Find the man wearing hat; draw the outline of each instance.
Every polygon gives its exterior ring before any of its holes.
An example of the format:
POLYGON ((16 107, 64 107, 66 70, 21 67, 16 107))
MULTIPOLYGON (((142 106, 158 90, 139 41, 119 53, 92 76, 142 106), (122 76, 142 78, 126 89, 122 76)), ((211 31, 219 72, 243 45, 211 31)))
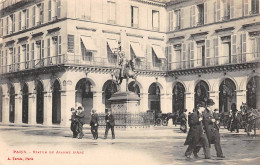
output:
POLYGON ((71 122, 71 127, 70 128, 73 133, 73 138, 76 138, 79 132, 78 127, 78 122, 76 118, 76 111, 74 107, 72 107, 71 110, 71 120, 70 118, 71 122))
POLYGON ((214 109, 213 116, 215 120, 215 123, 219 131, 220 126, 220 122, 221 116, 218 109, 216 109, 218 108, 214 109))
POLYGON ((107 139, 107 135, 110 128, 111 129, 112 137, 112 139, 115 139, 114 127, 115 125, 114 117, 111 113, 111 110, 110 109, 106 109, 106 115, 105 117, 106 127, 104 139, 107 139))
POLYGON ((199 156, 197 154, 202 145, 204 151, 205 159, 210 159, 210 155, 209 144, 206 134, 204 132, 202 122, 203 117, 202 114, 204 108, 201 107, 204 106, 200 104, 196 107, 198 108, 191 113, 189 117, 188 123, 190 127, 186 140, 184 144, 185 145, 189 145, 185 153, 185 155, 187 158, 191 158, 190 157, 193 152, 195 158, 199 156), (199 148, 196 147, 200 146, 199 147, 199 148))
POLYGON ((84 137, 83 130, 84 120, 85 114, 83 112, 83 108, 80 106, 79 105, 76 115, 76 119, 78 119, 78 126, 79 132, 78 139, 82 139, 83 135, 84 137))
POLYGON ((96 115, 96 110, 92 109, 91 112, 92 113, 91 116, 90 127, 91 125, 91 132, 93 136, 93 139, 98 139, 98 130, 99 122, 98 124, 99 120, 99 117, 97 113, 96 115))
MULTIPOLYGON (((206 106, 200 108, 203 108, 202 116, 203 118, 202 122, 205 129, 205 130, 209 144, 215 144, 216 154, 217 152, 217 157, 222 158, 224 158, 220 143, 220 140, 219 127, 217 127, 216 120, 213 115, 212 111, 206 106)), ((196 153, 198 153, 200 149, 199 145, 194 151, 196 153)), ((210 104, 210 105, 214 105, 214 104, 213 100, 210 104)))

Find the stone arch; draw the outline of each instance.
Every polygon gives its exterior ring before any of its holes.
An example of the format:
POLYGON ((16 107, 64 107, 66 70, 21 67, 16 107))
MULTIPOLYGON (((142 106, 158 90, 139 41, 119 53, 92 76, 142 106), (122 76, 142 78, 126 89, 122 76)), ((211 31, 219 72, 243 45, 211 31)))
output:
POLYGON ((258 109, 260 108, 260 88, 259 90, 260 84, 260 77, 258 76, 251 76, 248 81, 246 87, 247 92, 246 93, 246 101, 247 105, 251 108, 258 109))
POLYGON ((10 123, 14 123, 15 119, 15 95, 16 97, 15 92, 15 86, 11 83, 8 84, 9 101, 9 121, 10 123))
POLYGON ((112 79, 108 80, 103 84, 102 91, 103 92, 102 95, 102 102, 105 106, 105 108, 111 108, 111 102, 109 100, 114 93, 118 91, 117 84, 116 86, 116 81, 114 80, 110 80, 112 79))
POLYGON ((161 111, 161 96, 160 96, 162 92, 163 87, 162 86, 161 84, 157 82, 152 82, 154 83, 151 83, 148 89, 148 106, 149 110, 154 111, 156 113, 160 113, 161 111))
POLYGON ((236 94, 237 86, 233 80, 229 78, 224 78, 220 84, 219 87, 219 111, 222 112, 229 112, 231 110, 231 106, 232 104, 236 104, 236 94))
POLYGON ((60 124, 61 122, 61 91, 60 93, 61 89, 61 84, 59 80, 57 78, 53 83, 51 87, 52 87, 52 123, 55 124, 60 124))
POLYGON ((131 81, 128 85, 128 90, 136 93, 136 95, 137 93, 140 98, 140 93, 142 93, 140 89, 140 83, 138 83, 136 82, 135 88, 134 86, 135 82, 133 81, 131 81))
POLYGON ((174 86, 172 90, 172 113, 177 113, 175 114, 179 113, 179 114, 183 112, 185 108, 185 91, 186 93, 185 86, 184 87, 183 83, 179 82, 175 82, 174 86))
POLYGON ((204 80, 198 80, 195 82, 194 95, 194 107, 196 107, 200 102, 204 102, 206 103, 209 97, 210 86, 209 83, 204 80))
POLYGON ((90 78, 82 78, 80 79, 79 79, 75 86, 76 93, 75 96, 75 101, 76 107, 81 106, 83 107, 85 115, 85 122, 89 122, 91 117, 91 109, 93 108, 94 104, 94 102, 93 95, 96 90, 96 83, 90 78))
POLYGON ((176 80, 172 83, 172 87, 171 91, 173 89, 177 82, 178 83, 179 83, 183 85, 186 93, 187 91, 188 93, 188 88, 184 82, 180 80, 176 80))
POLYGON ((27 83, 23 82, 22 83, 21 87, 22 89, 22 123, 28 123, 28 115, 29 99, 29 88, 27 83))
MULTIPOLYGON (((228 79, 233 80, 231 81, 235 84, 236 90, 240 89, 238 84, 237 81, 231 76, 227 75, 225 76, 221 78, 220 77, 218 88, 220 84, 226 79, 228 79)), ((215 87, 216 87, 216 86, 215 85, 215 87)))
POLYGON ((40 80, 35 80, 35 84, 36 96, 36 123, 39 124, 43 124, 44 118, 44 85, 42 81, 40 80))

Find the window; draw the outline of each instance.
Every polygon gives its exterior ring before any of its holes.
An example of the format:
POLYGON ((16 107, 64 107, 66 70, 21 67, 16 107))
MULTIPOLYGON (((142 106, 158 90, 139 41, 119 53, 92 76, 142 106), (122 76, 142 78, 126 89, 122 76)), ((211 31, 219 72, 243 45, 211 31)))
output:
POLYGON ((74 53, 74 35, 68 35, 68 52, 74 53))
POLYGON ((198 12, 198 25, 203 25, 204 23, 204 13, 205 15, 204 10, 204 4, 201 4, 197 6, 198 12))
POLYGON ((61 0, 57 0, 56 3, 56 8, 57 6, 56 13, 57 18, 60 18, 61 16, 61 0))
POLYGON ((18 27, 19 31, 22 29, 22 12, 20 10, 19 15, 18 27))
POLYGON ((214 22, 216 22, 220 21, 221 17, 220 19, 221 15, 220 0, 216 0, 214 3, 214 22))
POLYGON ((51 46, 50 42, 50 38, 48 38, 47 41, 47 57, 50 57, 51 55, 51 49, 50 44, 51 46))
POLYGON ((29 44, 26 44, 26 62, 30 60, 29 59, 30 53, 29 55, 30 51, 29 48, 29 44))
POLYGON ((138 27, 139 23, 139 8, 134 6, 131 6, 131 26, 134 27, 138 27))
POLYGON ((35 51, 34 47, 34 43, 32 43, 31 46, 31 60, 34 60, 35 56, 34 58, 34 49, 35 51))
POLYGON ((8 36, 9 32, 9 17, 7 15, 6 20, 6 33, 8 36))
POLYGON ((256 14, 259 13, 259 0, 252 0, 251 3, 251 12, 252 14, 256 14))
POLYGON ((48 21, 51 21, 52 15, 52 0, 49 0, 48 3, 48 21))
POLYGON ((249 14, 249 2, 248 1, 250 0, 243 0, 243 16, 248 16, 249 14))
POLYGON ((153 10, 152 11, 152 26, 153 30, 159 30, 159 11, 153 10))
POLYGON ((108 1, 109 14, 108 12, 109 15, 108 18, 108 23, 115 23, 116 19, 116 3, 114 2, 108 1))
POLYGON ((206 40, 206 49, 205 47, 206 53, 205 52, 206 56, 206 66, 210 66, 211 65, 210 52, 210 48, 211 50, 210 45, 210 40, 206 40))
POLYGON ((152 59, 153 67, 158 67, 158 69, 161 65, 161 60, 159 59, 158 58, 154 50, 152 50, 152 59))
POLYGON ((36 9, 35 5, 32 9, 32 26, 35 26, 36 24, 36 9))
POLYGON ((29 26, 29 9, 27 9, 26 12, 26 27, 28 30, 29 26))
POLYGON ((91 1, 93 0, 84 0, 82 4, 80 4, 81 6, 80 5, 81 9, 81 14, 82 12, 81 18, 84 19, 88 20, 91 19, 91 1))
POLYGON ((19 45, 18 49, 17 53, 18 51, 18 55, 16 56, 18 56, 17 61, 17 63, 20 63, 20 59, 21 51, 21 47, 19 45))
POLYGON ((175 23, 176 21, 175 26, 176 24, 175 30, 179 30, 181 28, 180 24, 181 26, 181 19, 180 10, 176 10, 178 11, 175 11, 175 16, 176 18, 175 23))
POLYGON ((169 31, 173 31, 174 29, 173 20, 174 14, 173 16, 174 12, 172 11, 170 11, 168 15, 170 16, 168 16, 169 18, 169 31))
POLYGON ((230 0, 230 17, 231 19, 234 18, 235 12, 234 0, 230 0))
POLYGON ((219 37, 215 38, 213 42, 214 42, 213 46, 214 44, 214 53, 215 61, 215 65, 216 65, 220 64, 218 62, 218 58, 216 57, 219 57, 219 44, 218 40, 219 42, 218 38, 219 37))
POLYGON ((16 22, 15 18, 15 14, 13 14, 12 16, 11 14, 12 26, 12 33, 16 32, 15 31, 15 25, 16 27, 15 22, 16 22))
POLYGON ((247 38, 246 33, 242 34, 241 35, 241 46, 242 60, 244 63, 246 61, 247 47, 246 42, 247 44, 247 38))
POLYGON ((40 8, 40 24, 44 23, 44 3, 41 3, 40 8))
POLYGON ((224 15, 223 20, 229 20, 230 18, 230 0, 223 0, 224 15))
POLYGON ((172 65, 171 67, 173 61, 172 60, 172 46, 170 46, 172 45, 168 46, 168 63, 171 71, 172 67, 171 69, 172 65))

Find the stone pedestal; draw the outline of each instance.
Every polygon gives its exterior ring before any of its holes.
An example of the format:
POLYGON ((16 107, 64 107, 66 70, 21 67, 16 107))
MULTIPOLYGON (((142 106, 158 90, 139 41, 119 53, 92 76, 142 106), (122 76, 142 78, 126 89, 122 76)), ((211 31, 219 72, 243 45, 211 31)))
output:
POLYGON ((114 114, 116 125, 119 126, 128 126, 141 125, 145 123, 141 120, 143 120, 140 114, 139 103, 140 99, 136 93, 128 91, 124 92, 117 92, 114 94, 113 94, 109 100, 111 101, 111 109, 113 116, 114 114))

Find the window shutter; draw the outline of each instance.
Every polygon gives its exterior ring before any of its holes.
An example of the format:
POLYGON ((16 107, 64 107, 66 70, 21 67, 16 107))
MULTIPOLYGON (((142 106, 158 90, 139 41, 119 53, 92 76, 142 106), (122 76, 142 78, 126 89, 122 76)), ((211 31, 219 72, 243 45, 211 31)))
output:
POLYGON ((183 29, 184 27, 184 9, 181 9, 180 20, 180 28, 183 29))
POLYGON ((246 33, 242 33, 244 34, 241 34, 241 50, 242 56, 241 61, 244 62, 246 61, 247 45, 246 44, 247 41, 246 40, 247 36, 246 38, 246 33))
POLYGON ((206 50, 205 57, 206 55, 206 66, 210 66, 211 65, 210 62, 210 40, 206 40, 205 48, 206 50))
POLYGON ((237 50, 236 52, 237 45, 236 47, 237 42, 236 35, 232 35, 231 38, 231 47, 232 45, 231 50, 231 59, 232 63, 237 63, 237 50))

